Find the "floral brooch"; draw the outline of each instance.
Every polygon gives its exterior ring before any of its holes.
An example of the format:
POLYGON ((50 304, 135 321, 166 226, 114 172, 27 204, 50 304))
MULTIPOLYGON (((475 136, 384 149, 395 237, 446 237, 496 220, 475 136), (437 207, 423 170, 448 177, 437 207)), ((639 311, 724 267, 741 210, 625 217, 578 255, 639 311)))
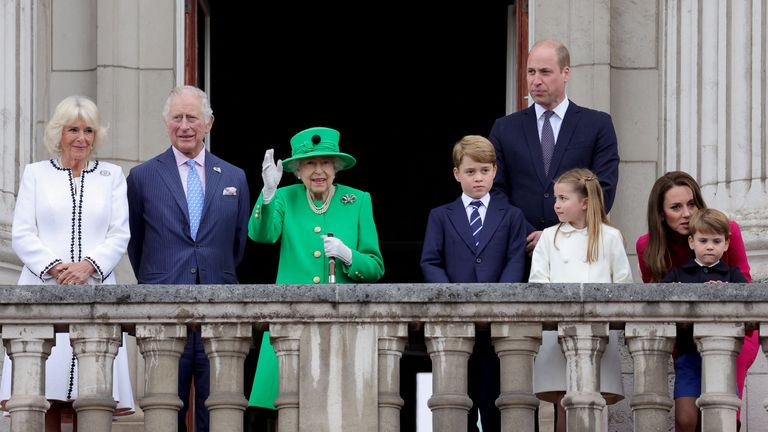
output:
POLYGON ((353 194, 346 194, 342 196, 341 199, 342 204, 351 204, 355 202, 356 200, 356 196, 353 194))

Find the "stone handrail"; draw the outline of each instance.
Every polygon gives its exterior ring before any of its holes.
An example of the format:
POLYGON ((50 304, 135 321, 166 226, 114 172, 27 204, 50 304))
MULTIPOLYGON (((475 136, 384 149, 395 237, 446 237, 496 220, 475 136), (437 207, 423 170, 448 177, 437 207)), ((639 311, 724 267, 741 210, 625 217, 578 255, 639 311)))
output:
POLYGON ((532 431, 537 400, 532 393, 533 361, 544 329, 557 329, 568 363, 567 424, 570 431, 603 431, 599 421, 604 402, 599 392, 599 362, 610 329, 622 329, 634 362, 634 392, 631 399, 635 431, 668 430, 668 412, 672 405, 666 374, 678 323, 694 323, 694 334, 704 362, 703 393, 699 400, 705 431, 736 431, 735 361, 746 328, 768 324, 768 284, 376 284, 362 285, 223 285, 0 286, 0 321, 5 348, 14 362, 12 397, 7 406, 12 418, 12 431, 42 431, 45 408, 43 363, 51 349, 55 331, 68 331, 82 371, 79 377, 78 429, 85 432, 110 430, 113 401, 111 397, 111 363, 120 342, 121 331, 133 332, 146 363, 144 398, 139 402, 144 411, 147 431, 176 431, 176 413, 181 403, 176 394, 177 367, 188 327, 200 328, 211 363, 211 392, 207 403, 214 431, 240 431, 246 402, 243 393, 243 363, 254 329, 269 329, 280 367, 280 393, 276 403, 280 431, 399 431, 399 360, 407 340, 409 327, 422 327, 433 366, 433 394, 429 402, 436 431, 464 431, 471 402, 466 394, 467 359, 472 350, 475 328, 489 328, 501 363, 501 394, 497 401, 505 430, 532 431))

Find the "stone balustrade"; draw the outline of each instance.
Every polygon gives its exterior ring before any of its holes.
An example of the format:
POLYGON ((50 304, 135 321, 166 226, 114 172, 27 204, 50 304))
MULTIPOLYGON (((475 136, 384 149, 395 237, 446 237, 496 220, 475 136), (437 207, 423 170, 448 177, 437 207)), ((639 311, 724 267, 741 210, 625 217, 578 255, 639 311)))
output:
MULTIPOLYGON (((467 360, 472 350, 476 328, 489 328, 501 366, 501 393, 498 400, 504 431, 534 431, 536 400, 533 394, 533 361, 540 344, 542 330, 557 329, 567 360, 568 391, 564 400, 569 432, 604 432, 601 416, 605 403, 599 392, 600 357, 607 342, 609 329, 622 329, 634 364, 634 393, 629 395, 635 431, 667 431, 672 401, 666 376, 678 323, 693 323, 695 340, 703 358, 703 393, 698 403, 703 415, 703 432, 736 431, 736 409, 735 360, 746 328, 757 325, 768 336, 768 284, 726 285, 671 284, 663 285, 557 284, 382 284, 374 285, 224 285, 172 286, 123 285, 111 286, 0 286, 0 320, 4 345, 14 364, 12 397, 6 406, 12 418, 12 431, 43 431, 47 402, 44 397, 45 362, 57 332, 68 330, 82 371, 79 376, 78 429, 85 432, 110 430, 114 401, 111 397, 112 362, 124 331, 133 332, 145 361, 144 397, 138 402, 144 411, 146 431, 176 431, 180 401, 176 395, 178 362, 188 329, 200 329, 211 364, 211 392, 207 404, 215 432, 241 431, 245 403, 242 364, 255 331, 269 328, 280 368, 278 429, 282 432, 398 431, 400 427, 400 359, 411 329, 422 329, 433 370, 433 392, 428 404, 433 413, 433 428, 442 432, 465 431, 471 401, 466 394, 467 360)), ((760 340, 768 348, 768 337, 760 340)))

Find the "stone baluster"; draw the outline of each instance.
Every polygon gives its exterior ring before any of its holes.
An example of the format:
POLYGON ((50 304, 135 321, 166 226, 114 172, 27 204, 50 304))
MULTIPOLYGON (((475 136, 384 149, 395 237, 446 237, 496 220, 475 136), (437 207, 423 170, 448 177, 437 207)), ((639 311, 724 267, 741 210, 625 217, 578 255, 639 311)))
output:
POLYGON ((500 359, 500 387, 501 393, 496 403, 500 410, 502 431, 533 431, 536 423, 535 410, 539 405, 539 401, 533 393, 533 372, 534 358, 541 344, 542 327, 541 323, 492 323, 491 328, 491 335, 495 349, 500 359))
POLYGON ((248 403, 244 395, 244 361, 249 349, 252 335, 252 326, 248 324, 204 324, 201 329, 202 337, 210 363, 210 393, 205 405, 209 411, 211 424, 217 432, 234 432, 243 430, 243 415, 248 403))
MULTIPOLYGON (((3 325, 2 330, 2 338, 7 353, 13 363, 12 376, 12 393, 10 399, 6 404, 6 409, 11 413, 11 432, 43 432, 45 428, 45 413, 49 407, 45 394, 45 363, 51 352, 55 337, 52 325, 3 325)), ((11 367, 8 363, 2 367, 11 367)))
POLYGON ((567 391, 562 403, 566 411, 567 431, 572 432, 604 432, 602 411, 606 405, 605 401, 600 393, 600 365, 603 353, 608 342, 609 329, 607 323, 559 323, 558 328, 559 337, 566 359, 566 381, 567 391))
POLYGON ((112 420, 116 403, 113 397, 113 363, 122 339, 121 325, 116 324, 71 324, 70 329, 70 339, 78 364, 78 383, 78 394, 73 406, 77 413, 78 425, 78 432, 102 432, 111 430, 112 420))
POLYGON ((702 425, 702 432, 736 432, 736 414, 741 402, 737 395, 736 378, 736 358, 741 348, 745 332, 743 324, 731 323, 710 323, 694 323, 694 338, 702 359, 702 394, 696 402, 701 411, 702 425))
POLYGON ((408 333, 407 324, 401 323, 399 324, 386 324, 379 326, 378 333, 378 394, 379 432, 398 432, 400 428, 400 412, 404 402, 400 395, 400 360, 406 344, 408 333))
POLYGON ((673 405, 672 399, 669 392, 668 371, 669 360, 674 346, 676 331, 675 323, 627 323, 625 329, 625 339, 634 363, 634 394, 630 403, 633 414, 634 430, 638 432, 667 432, 669 428, 669 412, 673 405))
MULTIPOLYGON (((768 323, 760 323, 759 333, 760 337, 759 336, 760 343, 762 347, 763 353, 768 357, 768 323)), ((768 397, 763 402, 763 407, 768 411, 768 397)))
POLYGON ((299 432, 299 383, 300 372, 299 367, 301 334, 304 326, 300 324, 270 324, 270 338, 278 360, 279 378, 279 393, 274 405, 278 411, 278 431, 283 432, 299 432))
POLYGON ((468 412, 472 405, 472 401, 467 394, 468 360, 474 346, 474 324, 468 323, 425 323, 424 330, 427 349, 432 361, 433 377, 433 393, 427 403, 432 412, 433 424, 433 430, 441 432, 463 432, 467 430, 468 412))
POLYGON ((185 325, 139 324, 136 328, 137 345, 144 358, 144 381, 145 389, 144 396, 139 403, 144 413, 145 430, 161 432, 176 432, 178 428, 178 413, 183 404, 178 395, 178 370, 179 360, 187 340, 187 329, 185 325))

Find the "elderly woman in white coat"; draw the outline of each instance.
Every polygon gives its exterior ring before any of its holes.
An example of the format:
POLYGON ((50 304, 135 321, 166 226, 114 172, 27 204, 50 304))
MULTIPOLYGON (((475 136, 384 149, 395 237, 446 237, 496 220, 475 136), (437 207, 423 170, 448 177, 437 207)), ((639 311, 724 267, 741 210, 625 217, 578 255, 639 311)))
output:
MULTIPOLYGON (((41 284, 54 285, 115 284, 114 270, 126 250, 129 239, 128 210, 125 177, 120 166, 90 158, 95 150, 104 140, 106 128, 101 126, 97 106, 84 96, 70 96, 60 102, 45 129, 44 141, 53 158, 27 165, 23 173, 15 207, 12 229, 12 247, 23 264, 19 285, 41 284)), ((77 397, 77 367, 67 333, 58 333, 56 343, 46 364, 46 397, 52 404, 46 416, 46 431, 60 430, 61 410, 70 406, 77 397)), ((113 396, 118 402, 116 414, 133 412, 134 407, 125 349, 121 346, 114 364, 113 396)), ((0 389, 0 402, 4 405, 10 395, 11 367, 4 367, 0 389)))

